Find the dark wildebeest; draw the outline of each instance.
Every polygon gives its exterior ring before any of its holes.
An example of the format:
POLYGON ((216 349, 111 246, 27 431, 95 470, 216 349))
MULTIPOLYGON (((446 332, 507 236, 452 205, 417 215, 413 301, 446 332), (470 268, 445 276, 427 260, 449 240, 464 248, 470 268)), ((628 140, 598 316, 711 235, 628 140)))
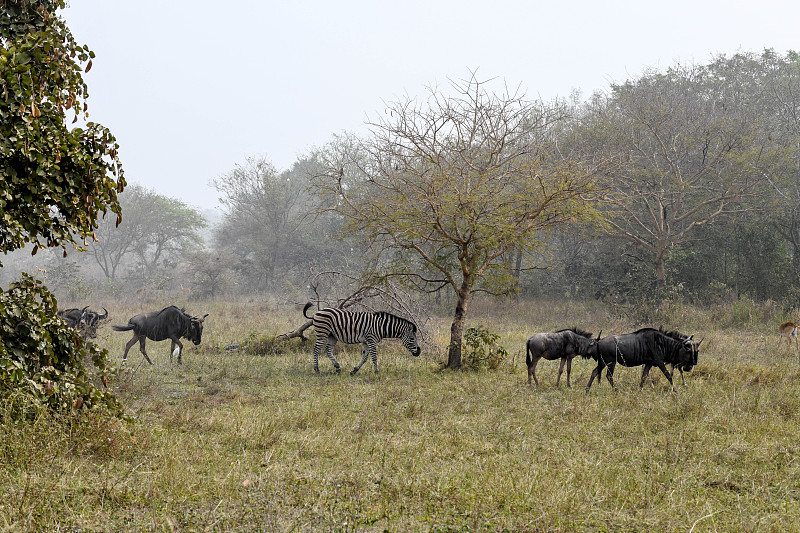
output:
POLYGON ((61 317, 66 322, 68 326, 74 329, 80 329, 83 323, 88 306, 81 309, 75 308, 71 308, 57 311, 57 316, 61 317))
POLYGON ((140 314, 131 318, 126 326, 113 326, 114 331, 126 331, 133 330, 133 338, 127 343, 123 357, 123 361, 127 358, 128 350, 139 340, 141 352, 149 364, 153 364, 145 350, 145 340, 149 339, 153 341, 171 340, 170 359, 176 354, 180 365, 183 346, 179 339, 185 337, 196 345, 200 345, 203 328, 203 323, 208 314, 200 318, 189 315, 182 309, 170 305, 160 311, 140 314))
POLYGON ((84 338, 95 338, 98 325, 100 321, 108 317, 108 311, 104 308, 104 315, 90 310, 87 306, 81 309, 73 308, 58 311, 57 315, 66 321, 69 326, 79 331, 84 338))
POLYGON ((594 339, 592 334, 576 328, 570 328, 552 332, 535 334, 529 338, 526 344, 526 362, 528 369, 528 384, 531 385, 531 378, 539 386, 536 374, 536 367, 540 359, 552 360, 560 359, 560 363, 556 385, 559 386, 565 363, 567 368, 567 386, 571 387, 570 379, 572 360, 576 355, 590 356, 596 347, 597 339, 594 339))
POLYGON ((635 332, 622 335, 610 335, 598 341, 594 358, 598 363, 591 376, 586 388, 588 392, 595 377, 600 381, 601 374, 604 367, 608 367, 606 375, 610 384, 614 388, 613 373, 617 363, 629 367, 644 365, 639 388, 643 388, 644 381, 652 366, 657 366, 667 378, 674 392, 677 392, 672 381, 672 377, 665 364, 674 364, 684 370, 689 371, 696 362, 695 355, 691 341, 683 341, 677 340, 653 328, 644 328, 635 332))
MULTIPOLYGON (((681 342, 688 344, 692 352, 692 357, 693 359, 692 366, 696 366, 699 358, 699 348, 704 339, 702 339, 698 342, 693 342, 693 335, 684 335, 676 331, 665 331, 659 327, 659 331, 672 338, 681 342)), ((674 379, 674 372, 676 368, 679 370, 683 385, 685 386, 686 384, 682 365, 671 361, 669 363, 671 367, 671 374, 674 379)))
POLYGON ((104 312, 103 314, 90 310, 86 310, 84 316, 84 336, 91 338, 95 338, 97 335, 97 329, 101 320, 108 318, 108 311, 103 307, 104 312))

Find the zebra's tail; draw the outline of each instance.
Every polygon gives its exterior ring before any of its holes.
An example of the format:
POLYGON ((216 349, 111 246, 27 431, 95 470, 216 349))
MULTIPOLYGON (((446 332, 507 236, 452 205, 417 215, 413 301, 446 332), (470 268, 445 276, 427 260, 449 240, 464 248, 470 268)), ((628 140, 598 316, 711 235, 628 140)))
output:
POLYGON ((304 306, 303 310, 303 314, 305 318, 310 319, 314 317, 309 317, 306 313, 307 310, 313 305, 311 301, 310 301, 304 306))

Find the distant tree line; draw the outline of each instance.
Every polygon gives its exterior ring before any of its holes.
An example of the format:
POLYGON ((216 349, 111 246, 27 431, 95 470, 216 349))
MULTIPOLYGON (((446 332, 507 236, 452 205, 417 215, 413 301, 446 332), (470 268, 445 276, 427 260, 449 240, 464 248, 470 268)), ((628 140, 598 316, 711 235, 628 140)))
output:
POLYGON ((181 202, 132 185, 119 196, 124 219, 117 227, 114 217, 98 217, 95 239, 86 239, 87 252, 49 261, 50 276, 77 290, 111 288, 128 290, 182 288, 199 297, 258 292, 292 295, 307 294, 309 280, 316 272, 340 272, 371 280, 399 277, 420 291, 464 299, 463 289, 531 297, 597 298, 630 301, 680 294, 697 302, 742 296, 795 303, 800 295, 800 56, 769 51, 721 56, 704 65, 675 65, 665 71, 650 71, 582 101, 529 102, 522 95, 483 93, 486 85, 474 78, 452 85, 464 108, 441 92, 431 92, 428 101, 398 101, 365 137, 341 135, 281 172, 266 157, 253 157, 214 180, 222 205, 218 221, 210 229, 201 213, 181 202), (484 123, 467 122, 466 108, 484 112, 484 123))

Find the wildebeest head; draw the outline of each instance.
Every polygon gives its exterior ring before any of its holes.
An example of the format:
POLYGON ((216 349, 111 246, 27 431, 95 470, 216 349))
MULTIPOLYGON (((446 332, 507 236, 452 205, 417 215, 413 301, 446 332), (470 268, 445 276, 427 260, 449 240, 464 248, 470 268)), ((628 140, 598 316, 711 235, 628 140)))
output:
POLYGON ((592 358, 596 359, 598 352, 598 344, 601 338, 602 330, 598 334, 596 338, 591 338, 586 346, 582 350, 581 355, 585 358, 592 358))
POLYGON ((190 323, 187 331, 185 337, 196 345, 199 345, 201 342, 202 333, 203 329, 203 323, 208 314, 206 314, 201 318, 195 317, 191 317, 190 323))
POLYGON ((684 347, 679 354, 679 365, 683 371, 689 371, 698 364, 699 348, 705 338, 698 342, 693 342, 693 335, 692 335, 685 339, 683 343, 684 347), (688 349, 689 355, 684 360, 683 351, 688 349))
POLYGON ((674 355, 674 365, 684 371, 690 371, 697 362, 697 354, 690 337, 683 340, 679 346, 679 347, 674 355))
POLYGON ((101 320, 108 318, 108 311, 103 307, 104 314, 101 314, 84 308, 82 319, 82 329, 86 337, 93 338, 97 337, 97 328, 101 320))

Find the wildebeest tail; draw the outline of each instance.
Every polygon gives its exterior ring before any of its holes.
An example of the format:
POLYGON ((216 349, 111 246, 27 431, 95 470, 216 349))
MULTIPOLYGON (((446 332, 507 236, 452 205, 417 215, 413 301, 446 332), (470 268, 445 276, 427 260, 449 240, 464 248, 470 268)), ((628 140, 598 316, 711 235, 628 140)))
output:
POLYGON ((310 319, 314 317, 309 317, 306 313, 307 310, 313 305, 311 301, 310 301, 304 306, 303 310, 303 314, 306 318, 310 319))
POLYGON ((529 368, 531 366, 532 362, 530 342, 526 342, 526 364, 529 368))
POLYGON ((113 324, 112 329, 116 331, 129 331, 134 329, 135 325, 129 323, 129 324, 125 326, 120 326, 114 325, 113 324))

